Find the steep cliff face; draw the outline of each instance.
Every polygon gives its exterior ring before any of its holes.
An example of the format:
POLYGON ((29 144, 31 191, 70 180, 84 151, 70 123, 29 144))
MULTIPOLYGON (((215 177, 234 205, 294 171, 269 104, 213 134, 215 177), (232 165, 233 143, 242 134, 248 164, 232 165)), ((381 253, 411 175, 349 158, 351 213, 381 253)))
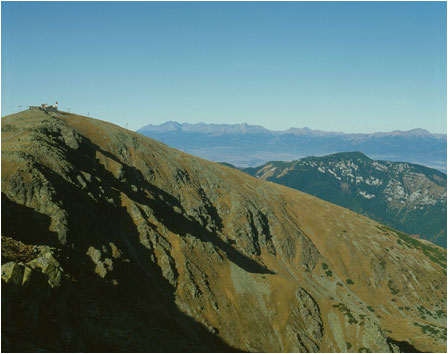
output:
POLYGON ((359 152, 333 154, 322 157, 310 157, 290 162, 270 162, 260 167, 243 169, 246 172, 259 178, 281 184, 316 196, 325 200, 348 208, 356 212, 361 213, 380 222, 410 234, 417 234, 421 237, 427 239, 440 246, 446 247, 446 212, 447 195, 446 186, 446 174, 439 171, 422 166, 402 162, 376 161, 359 152))
POLYGON ((373 351, 387 352, 414 349, 422 351, 446 351, 446 250, 409 238, 365 217, 298 191, 256 179, 236 170, 179 152, 153 140, 102 121, 65 113, 47 113, 33 109, 2 118, 2 254, 2 342, 4 350, 99 351, 373 351))

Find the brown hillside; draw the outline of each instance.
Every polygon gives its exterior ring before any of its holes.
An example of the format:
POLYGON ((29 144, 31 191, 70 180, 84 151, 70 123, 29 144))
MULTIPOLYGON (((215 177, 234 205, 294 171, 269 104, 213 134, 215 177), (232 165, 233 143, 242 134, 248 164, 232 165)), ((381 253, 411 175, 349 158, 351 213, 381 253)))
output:
POLYGON ((236 170, 183 153, 158 142, 109 123, 68 113, 48 113, 35 109, 2 118, 2 235, 2 299, 2 342, 4 351, 185 351, 339 352, 446 351, 446 250, 409 238, 365 217, 298 191, 256 179, 236 170), (22 249, 27 251, 26 257, 13 256, 22 249), (37 257, 30 261, 27 257, 34 252, 37 257))

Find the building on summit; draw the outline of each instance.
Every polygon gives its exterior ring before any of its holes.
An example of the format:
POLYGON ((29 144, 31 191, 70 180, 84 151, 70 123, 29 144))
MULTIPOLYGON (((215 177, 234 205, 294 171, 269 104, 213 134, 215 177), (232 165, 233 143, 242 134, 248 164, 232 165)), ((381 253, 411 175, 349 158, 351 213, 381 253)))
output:
POLYGON ((43 110, 47 112, 57 112, 58 110, 58 102, 56 102, 56 103, 52 105, 48 105, 47 103, 44 103, 39 106, 31 106, 28 108, 33 109, 39 109, 43 110))

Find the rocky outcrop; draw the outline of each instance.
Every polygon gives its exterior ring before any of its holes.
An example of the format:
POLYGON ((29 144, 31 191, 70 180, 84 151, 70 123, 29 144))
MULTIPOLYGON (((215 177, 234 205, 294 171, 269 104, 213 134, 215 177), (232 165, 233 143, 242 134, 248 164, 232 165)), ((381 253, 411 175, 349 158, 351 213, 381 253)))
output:
POLYGON ((62 277, 62 270, 58 261, 53 256, 53 254, 48 247, 44 247, 41 251, 41 254, 36 258, 24 264, 21 262, 10 262, 3 264, 1 268, 2 272, 2 280, 7 284, 12 284, 18 286, 27 286, 36 277, 40 279, 44 276, 50 287, 58 287, 61 285, 62 277))
POLYGON ((295 336, 296 342, 296 347, 292 349, 295 352, 319 352, 324 333, 323 323, 318 305, 312 297, 303 288, 299 288, 296 293, 297 302, 292 307, 290 324, 288 329, 293 336, 295 336))

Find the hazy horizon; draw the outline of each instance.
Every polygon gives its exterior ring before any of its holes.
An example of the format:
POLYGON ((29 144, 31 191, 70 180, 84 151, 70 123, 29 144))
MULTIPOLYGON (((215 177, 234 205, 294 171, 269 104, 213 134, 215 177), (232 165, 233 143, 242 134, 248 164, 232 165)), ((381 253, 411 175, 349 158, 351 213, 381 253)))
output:
POLYGON ((194 125, 198 125, 202 124, 207 125, 241 125, 256 126, 264 128, 271 131, 277 132, 281 132, 286 131, 292 129, 309 129, 315 131, 319 131, 335 133, 358 134, 390 133, 395 131, 404 132, 408 132, 414 130, 419 130, 421 129, 426 131, 433 135, 446 135, 446 132, 443 133, 430 131, 424 128, 418 127, 408 129, 404 130, 400 130, 396 129, 387 131, 381 131, 359 132, 336 130, 320 129, 307 126, 292 126, 288 128, 282 129, 270 129, 260 124, 254 124, 246 122, 229 122, 223 123, 215 122, 211 123, 203 122, 199 122, 191 123, 193 122, 183 121, 169 120, 164 122, 155 124, 151 123, 146 124, 134 130, 138 131, 148 125, 160 126, 169 123, 173 123, 194 125))

